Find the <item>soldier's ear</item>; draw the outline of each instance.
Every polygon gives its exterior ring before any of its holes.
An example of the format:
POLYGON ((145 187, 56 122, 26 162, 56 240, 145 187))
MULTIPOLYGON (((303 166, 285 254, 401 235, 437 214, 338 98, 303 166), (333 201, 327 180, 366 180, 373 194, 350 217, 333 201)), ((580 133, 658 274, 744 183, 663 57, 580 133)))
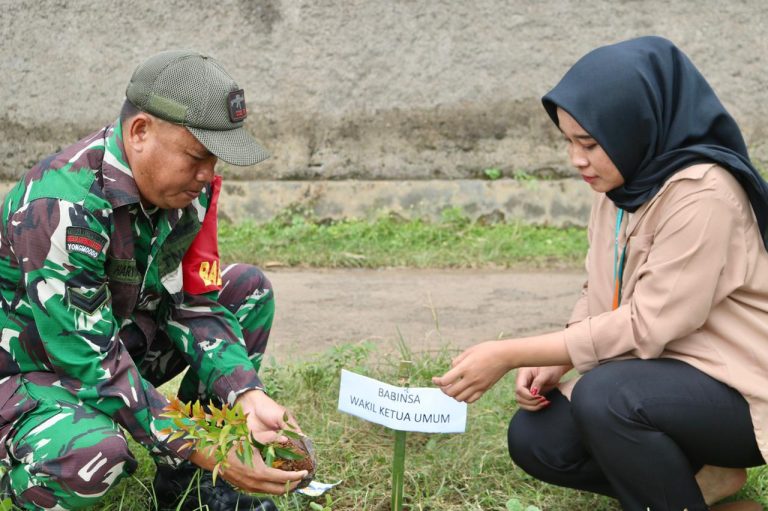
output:
POLYGON ((123 127, 123 133, 124 143, 130 146, 133 151, 141 153, 144 149, 148 140, 151 135, 153 118, 146 114, 141 112, 126 121, 123 127))

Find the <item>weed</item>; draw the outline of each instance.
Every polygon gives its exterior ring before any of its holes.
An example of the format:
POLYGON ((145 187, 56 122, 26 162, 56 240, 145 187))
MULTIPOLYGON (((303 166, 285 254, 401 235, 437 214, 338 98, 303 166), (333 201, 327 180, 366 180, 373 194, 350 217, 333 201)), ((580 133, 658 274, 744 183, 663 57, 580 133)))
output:
POLYGON ((533 506, 528 506, 524 508, 522 503, 516 498, 512 498, 514 499, 509 499, 506 503, 506 511, 540 511, 539 507, 533 506))
POLYGON ((514 179, 518 181, 522 181, 526 182, 535 180, 537 178, 533 174, 523 169, 516 169, 513 173, 514 179))
POLYGON ((489 168, 483 169, 483 173, 487 179, 492 180, 496 180, 502 177, 502 173, 500 169, 493 167, 489 168))
POLYGON ((330 495, 326 494, 325 499, 325 505, 322 505, 316 502, 312 502, 309 504, 309 508, 314 511, 333 511, 332 507, 333 501, 330 495))

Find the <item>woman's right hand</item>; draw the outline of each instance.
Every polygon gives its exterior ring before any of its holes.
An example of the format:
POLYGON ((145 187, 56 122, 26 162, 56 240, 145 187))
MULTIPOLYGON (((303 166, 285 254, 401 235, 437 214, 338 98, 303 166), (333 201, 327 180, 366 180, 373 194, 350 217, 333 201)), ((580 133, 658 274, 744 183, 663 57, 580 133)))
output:
POLYGON ((521 409, 532 411, 538 411, 549 405, 549 401, 546 399, 545 394, 549 393, 559 382, 563 375, 569 371, 573 366, 568 365, 562 366, 526 367, 518 369, 516 380, 516 388, 515 392, 517 401, 521 409))
MULTIPOLYGON (((253 467, 248 466, 239 461, 233 449, 228 456, 228 467, 218 474, 238 490, 253 493, 265 493, 277 495, 281 495, 295 488, 303 478, 307 476, 307 471, 286 471, 266 466, 259 454, 255 452, 252 460, 253 467)), ((198 449, 190 457, 189 461, 202 468, 211 471, 214 467, 216 462, 214 457, 206 454, 198 449)))

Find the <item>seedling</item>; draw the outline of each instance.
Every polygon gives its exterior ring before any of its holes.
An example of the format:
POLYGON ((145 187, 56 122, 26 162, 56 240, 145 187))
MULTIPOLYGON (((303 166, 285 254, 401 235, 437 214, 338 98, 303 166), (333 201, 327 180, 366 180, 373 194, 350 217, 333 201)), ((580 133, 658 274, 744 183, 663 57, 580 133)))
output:
MULTIPOLYGON (((169 442, 183 437, 188 440, 181 449, 195 447, 200 450, 214 453, 217 462, 212 473, 214 484, 219 473, 228 467, 228 455, 233 449, 238 459, 243 463, 252 467, 254 455, 260 455, 266 465, 284 470, 308 470, 308 475, 300 486, 305 486, 310 482, 315 471, 314 450, 310 439, 288 428, 278 431, 278 436, 285 436, 290 440, 286 443, 272 442, 263 444, 251 436, 247 423, 247 417, 239 403, 231 407, 224 403, 220 408, 212 404, 204 406, 198 401, 193 404, 185 403, 174 397, 165 409, 164 416, 172 418, 178 430, 170 435, 169 442)), ((287 413, 283 422, 288 423, 287 413)))

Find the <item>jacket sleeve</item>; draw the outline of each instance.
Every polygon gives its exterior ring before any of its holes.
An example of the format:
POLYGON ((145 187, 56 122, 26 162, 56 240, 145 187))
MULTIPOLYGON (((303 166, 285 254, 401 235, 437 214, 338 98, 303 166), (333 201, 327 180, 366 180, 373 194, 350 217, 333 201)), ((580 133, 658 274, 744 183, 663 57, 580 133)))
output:
MULTIPOLYGON (((746 258, 737 254, 745 254, 745 224, 743 220, 748 214, 734 197, 708 189, 681 186, 677 192, 664 198, 663 211, 653 234, 643 241, 649 245, 645 260, 641 260, 633 271, 637 277, 631 296, 615 310, 588 317, 566 329, 563 335, 574 366, 582 373, 604 361, 621 357, 658 358, 670 342, 692 333, 706 322, 713 307, 744 282, 746 271, 746 258)), ((627 264, 637 249, 630 237, 627 264)))
POLYGON ((8 234, 12 248, 22 270, 26 297, 36 332, 24 338, 25 350, 44 350, 46 367, 57 374, 65 387, 85 403, 111 417, 122 426, 138 441, 157 454, 168 456, 170 461, 188 457, 188 450, 180 450, 183 438, 168 442, 169 433, 160 431, 173 427, 173 421, 160 416, 168 402, 155 388, 141 377, 132 359, 119 338, 119 325, 113 314, 105 270, 109 238, 108 214, 90 212, 81 204, 40 197, 12 217, 8 234))
POLYGON ((583 285, 579 297, 572 310, 571 315, 566 325, 568 327, 574 324, 581 322, 589 316, 588 295, 588 279, 583 285))
POLYGON ((218 396, 222 401, 232 405, 240 394, 250 389, 264 389, 253 363, 260 361, 260 356, 252 361, 245 347, 242 330, 236 316, 225 307, 218 303, 218 292, 214 291, 200 295, 184 294, 184 302, 171 311, 171 317, 166 326, 166 333, 178 349, 182 350, 189 362, 190 371, 194 371, 204 388, 206 394, 218 396))
POLYGON ((208 395, 214 395, 231 405, 239 395, 248 390, 263 387, 255 368, 261 356, 253 353, 254 360, 249 357, 240 324, 234 313, 217 302, 222 284, 217 235, 217 205, 221 182, 220 176, 216 176, 207 194, 207 206, 200 230, 186 252, 182 261, 183 289, 183 302, 172 309, 166 332, 176 347, 184 353, 187 358, 191 369, 197 376, 208 395))

